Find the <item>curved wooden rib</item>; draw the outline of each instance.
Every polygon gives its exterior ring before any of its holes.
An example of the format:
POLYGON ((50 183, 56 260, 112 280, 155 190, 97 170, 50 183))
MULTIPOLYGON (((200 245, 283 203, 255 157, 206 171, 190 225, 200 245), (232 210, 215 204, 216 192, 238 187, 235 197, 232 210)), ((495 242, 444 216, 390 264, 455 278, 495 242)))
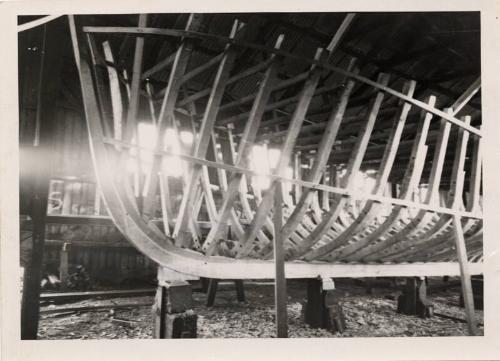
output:
MULTIPOLYGON (((372 247, 371 252, 373 252, 364 258, 368 261, 376 260, 380 256, 389 253, 391 245, 402 245, 411 238, 424 227, 429 226, 436 221, 436 215, 431 212, 420 210, 405 227, 398 232, 386 238, 383 242, 379 242, 376 246, 372 247)), ((424 204, 436 204, 438 197, 442 171, 444 162, 450 129, 450 124, 442 119, 441 121, 439 137, 435 147, 433 160, 431 166, 431 172, 429 180, 429 186, 424 204)), ((466 145, 466 141, 463 145, 464 152, 466 145)), ((451 112, 451 109, 446 110, 451 112)))
MULTIPOLYGON (((427 249, 440 240, 449 238, 453 233, 452 217, 445 215, 440 215, 439 219, 430 227, 417 236, 410 240, 410 244, 404 243, 400 245, 396 245, 383 259, 389 261, 410 257, 418 254, 419 250, 423 249, 427 249)), ((468 134, 459 132, 456 146, 450 186, 448 197, 448 205, 452 208, 458 208, 463 207, 463 201, 461 196, 464 182, 463 169, 465 161, 468 134)), ((480 174, 481 165, 479 139, 474 142, 472 169, 470 181, 470 188, 471 196, 468 202, 467 210, 479 210, 479 202, 480 180, 477 175, 480 174)), ((472 220, 467 220, 463 226, 465 232, 475 225, 476 221, 472 220)))
MULTIPOLYGON (((410 104, 404 103, 402 106, 401 112, 396 115, 379 170, 377 173, 376 181, 373 192, 375 194, 381 195, 386 187, 388 178, 394 162, 399 143, 401 138, 408 114, 411 108, 410 104)), ((347 243, 353 235, 358 233, 374 220, 380 211, 381 205, 372 201, 367 201, 365 205, 356 218, 334 241, 317 248, 308 254, 308 259, 315 259, 331 252, 347 243)), ((411 81, 405 84, 403 92, 409 96, 413 96, 416 84, 415 82, 411 81)), ((335 254, 331 253, 328 259, 336 259, 335 254)))
MULTIPOLYGON (((420 179, 427 148, 425 144, 431 116, 428 112, 422 111, 421 119, 418 125, 417 133, 413 143, 410 159, 405 173, 404 180, 400 193, 400 197, 405 200, 410 200, 413 191, 420 179)), ((401 227, 400 223, 402 223, 405 207, 395 206, 382 224, 373 226, 365 230, 361 235, 362 238, 358 239, 353 243, 338 251, 336 256, 348 259, 361 257, 363 251, 366 252, 366 246, 375 241, 381 236, 395 227, 401 227)), ((428 103, 432 105, 435 103, 435 97, 431 95, 428 99, 428 103)))
MULTIPOLYGON (((234 164, 239 167, 245 167, 252 148, 252 143, 254 142, 261 119, 264 113, 264 107, 269 98, 276 76, 277 59, 274 56, 261 82, 258 93, 255 99, 241 139, 238 151, 238 155, 234 161, 234 164)), ((207 255, 211 255, 213 251, 221 230, 226 224, 229 214, 233 208, 234 202, 241 189, 241 182, 243 178, 243 174, 234 174, 231 179, 221 207, 219 211, 217 223, 210 231, 204 243, 203 248, 207 255)), ((246 210, 247 216, 250 216, 245 195, 242 195, 242 201, 246 210)), ((279 36, 276 45, 278 49, 281 45, 283 40, 283 36, 279 36)))
MULTIPOLYGON (((366 151, 371 134, 381 105, 385 94, 379 91, 373 100, 369 109, 366 125, 360 132, 356 142, 351 152, 351 156, 348 164, 344 182, 344 188, 352 188, 352 186, 366 151)), ((337 220, 347 202, 347 198, 336 195, 333 200, 334 204, 330 210, 324 215, 321 222, 296 248, 292 250, 292 258, 296 258, 301 256, 310 251, 311 247, 320 241, 332 227, 337 220)), ((389 80, 388 74, 380 74, 378 80, 380 83, 387 84, 389 80)))

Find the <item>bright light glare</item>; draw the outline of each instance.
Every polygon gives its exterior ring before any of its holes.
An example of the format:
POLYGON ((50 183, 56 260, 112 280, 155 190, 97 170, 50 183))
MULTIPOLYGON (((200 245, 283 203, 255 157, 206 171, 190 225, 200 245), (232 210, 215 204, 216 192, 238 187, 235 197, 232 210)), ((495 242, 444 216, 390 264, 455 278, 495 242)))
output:
POLYGON ((281 153, 279 149, 271 148, 269 149, 268 150, 268 154, 269 164, 271 168, 276 168, 276 167, 278 164, 280 157, 280 153, 281 153))
POLYGON ((187 145, 191 145, 193 142, 194 138, 192 133, 188 131, 182 131, 181 130, 180 135, 181 142, 187 145))
MULTIPOLYGON (((157 134, 155 125, 148 123, 139 123, 138 128, 138 132, 139 146, 146 149, 140 151, 140 158, 142 165, 142 169, 143 173, 148 174, 153 160, 153 152, 147 151, 155 148, 157 134)), ((193 142, 193 134, 187 131, 183 131, 179 135, 174 128, 167 128, 164 137, 164 150, 172 153, 181 154, 181 147, 180 140, 184 143, 188 144, 193 142)), ((183 175, 184 169, 182 160, 176 156, 163 157, 164 165, 164 170, 166 170, 168 176, 178 177, 183 175)), ((138 172, 138 165, 135 157, 137 153, 135 149, 132 149, 131 154, 131 158, 127 165, 128 172, 134 173, 138 172)), ((136 143, 136 137, 131 142, 136 143)))
MULTIPOLYGON (((250 158, 251 169, 257 172, 264 174, 271 174, 271 169, 275 168, 278 164, 280 156, 280 150, 272 148, 268 149, 266 145, 254 145, 251 153, 250 158)), ((261 189, 265 189, 269 188, 270 184, 270 179, 267 177, 261 176, 252 177, 261 189)))

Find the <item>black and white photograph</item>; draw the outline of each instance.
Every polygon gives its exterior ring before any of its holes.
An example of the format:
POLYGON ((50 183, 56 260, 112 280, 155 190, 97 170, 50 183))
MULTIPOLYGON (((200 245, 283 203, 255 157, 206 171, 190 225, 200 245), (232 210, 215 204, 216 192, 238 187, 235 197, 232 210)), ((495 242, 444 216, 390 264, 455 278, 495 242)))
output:
MULTIPOLYGON (((198 339, 224 339, 235 343, 248 339, 280 342, 281 348, 260 358, 273 360, 290 346, 318 342, 336 359, 333 343, 400 340, 408 348, 421 348, 430 336, 442 359, 476 359, 472 350, 495 336, 495 299, 485 297, 498 289, 498 245, 494 231, 499 195, 490 172, 497 171, 488 154, 500 154, 489 124, 497 122, 490 99, 499 94, 498 79, 487 57, 485 35, 485 11, 471 7, 422 10, 339 8, 331 4, 323 10, 281 6, 279 11, 237 11, 202 7, 196 11, 163 11, 138 5, 135 12, 115 8, 82 11, 22 12, 15 16, 15 48, 3 49, 18 56, 10 72, 17 86, 8 90, 15 112, 0 121, 15 123, 7 137, 16 139, 5 158, 15 163, 12 173, 15 195, 2 201, 2 231, 7 219, 15 239, 2 235, 2 247, 15 247, 8 271, 17 309, 6 310, 2 299, 2 313, 15 313, 14 338, 35 348, 73 339, 83 353, 93 341, 121 340, 119 346, 154 338, 156 345, 193 348, 212 346, 198 339), (472 347, 461 358, 450 342, 472 347), (497 273, 493 283, 487 272, 497 273)), ((491 345, 482 354, 499 354, 498 346, 491 345)), ((409 360, 425 350, 402 353, 409 360)), ((174 354, 163 356, 183 360, 188 354, 174 354)), ((366 350, 365 359, 377 359, 366 350)), ((35 359, 27 352, 20 359, 35 359)))

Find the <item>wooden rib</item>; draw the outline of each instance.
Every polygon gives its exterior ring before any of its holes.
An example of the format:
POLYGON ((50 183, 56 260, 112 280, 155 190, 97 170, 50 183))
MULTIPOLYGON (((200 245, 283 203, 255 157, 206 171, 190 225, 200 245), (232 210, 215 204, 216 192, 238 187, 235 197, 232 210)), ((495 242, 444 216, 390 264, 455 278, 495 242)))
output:
MULTIPOLYGON (((121 95, 121 90, 118 73, 115 68, 108 65, 106 66, 108 74, 112 108, 113 120, 113 137, 118 140, 122 139, 123 105, 123 101, 121 95)), ((114 61, 113 56, 111 49, 110 43, 106 41, 102 43, 102 46, 105 60, 112 62, 114 61)))
MULTIPOLYGON (((372 253, 363 258, 368 261, 376 260, 381 254, 386 255, 390 252, 393 245, 397 248, 404 248, 408 243, 409 239, 415 237, 415 233, 419 232, 421 228, 432 225, 432 221, 435 220, 435 214, 425 211, 420 210, 404 228, 388 237, 372 248, 372 253)), ((429 180, 429 186, 424 203, 429 204, 436 204, 438 200, 439 189, 449 135, 451 124, 441 118, 440 131, 440 135, 435 147, 429 180)), ((451 112, 451 108, 445 111, 451 112)))
MULTIPOLYGON (((189 58, 193 50, 193 45, 187 40, 182 40, 176 52, 175 58, 169 78, 168 86, 163 99, 162 104, 158 118, 158 123, 156 131, 157 135, 155 142, 155 149, 159 150, 163 148, 165 130, 174 123, 174 109, 179 93, 181 85, 179 80, 186 70, 189 58)), ((147 195, 144 202, 143 215, 147 218, 154 216, 155 202, 154 203, 157 187, 157 176, 151 176, 147 195)), ((201 21, 199 16, 191 14, 186 25, 186 29, 195 29, 199 28, 201 21)), ((155 156, 151 167, 150 174, 155 175, 159 172, 161 158, 155 156)))
MULTIPOLYGON (((248 187, 247 174, 241 172, 242 176, 240 183, 240 186, 238 190, 238 195, 243 212, 243 214, 249 222, 252 219, 253 215, 252 209, 248 201, 247 197, 248 187)), ((232 164, 236 163, 238 158, 236 155, 235 145, 233 140, 232 127, 228 126, 227 130, 231 156, 232 164)), ((257 236, 260 241, 265 242, 271 242, 262 230, 260 230, 257 236)), ((235 211, 233 207, 232 214, 233 219, 237 218, 233 215, 235 211)), ((234 176, 240 173, 233 173, 233 177, 234 176)), ((242 240, 243 235, 238 239, 242 240)), ((241 158, 245 160, 245 157, 241 158)))
MULTIPOLYGON (((316 88, 320 79, 321 73, 320 69, 313 67, 310 71, 308 78, 305 83, 301 92, 300 97, 290 122, 288 133, 282 148, 279 161, 276 169, 275 174, 282 176, 289 162, 290 157, 292 153, 293 147, 300 130, 305 114, 313 97, 316 88)), ((252 250, 255 237, 265 222, 268 214, 272 209, 273 193, 275 190, 275 182, 272 182, 267 191, 266 191, 249 228, 246 232, 242 247, 239 251, 237 257, 240 258, 245 256, 252 250)), ((317 49, 316 58, 320 57, 322 53, 322 49, 317 49)))
MULTIPOLYGON (((410 160, 407 166, 404 179, 399 196, 404 200, 410 200, 413 193, 413 190, 419 182, 421 175, 423 165, 427 151, 426 140, 432 115, 426 111, 422 111, 421 119, 418 126, 411 153, 410 160)), ((357 257, 362 255, 357 251, 361 250, 361 253, 367 251, 362 249, 400 223, 404 207, 395 206, 386 218, 384 222, 374 229, 370 228, 367 235, 363 235, 352 244, 338 251, 338 255, 343 258, 348 257, 357 257)), ((427 98, 428 105, 434 106, 436 99, 433 95, 427 98)))
POLYGON ((481 77, 478 77, 469 88, 467 88, 465 92, 458 98, 452 106, 453 112, 454 115, 458 113, 473 97, 479 90, 481 86, 481 77))
MULTIPOLYGON (((400 114, 396 114, 392 130, 387 142, 382 160, 376 178, 373 193, 381 195, 386 187, 388 178, 393 165, 406 121, 408 115, 411 109, 411 105, 407 103, 402 103, 400 114)), ((332 242, 328 243, 318 248, 308 256, 312 259, 325 255, 346 244, 351 238, 355 234, 363 230, 371 222, 376 218, 380 211, 381 205, 377 204, 372 201, 368 201, 360 212, 360 214, 353 223, 332 242)), ((403 92, 409 96, 413 96, 417 84, 413 81, 405 82, 403 92)), ((328 259, 336 259, 336 254, 330 254, 328 259)))
MULTIPOLYGON (((312 98, 315 94, 321 73, 319 70, 313 67, 301 93, 297 97, 297 105, 291 119, 288 132, 285 138, 277 168, 276 173, 282 176, 289 162, 292 151, 304 119, 306 113, 312 98)), ((259 207, 248 231, 241 250, 238 254, 238 257, 242 257, 249 253, 253 241, 264 220, 265 214, 271 210, 272 204, 272 193, 274 189, 275 183, 273 182, 267 191, 259 207)), ((331 58, 351 24, 356 14, 348 14, 327 47, 327 61, 331 58)), ((315 59, 320 60, 322 52, 318 51, 315 59)), ((316 173, 320 173, 323 167, 318 166, 316 173)), ((267 110, 275 106, 276 104, 264 108, 267 110)), ((286 239, 287 235, 281 235, 286 239)), ((326 138, 324 142, 329 142, 326 138)), ((325 144, 326 149, 328 144, 325 144)), ((281 101, 276 103, 283 103, 281 101)))
MULTIPOLYGON (((184 84, 193 78, 213 67, 219 63, 222 59, 224 55, 224 53, 222 53, 212 58, 198 67, 193 69, 189 71, 181 77, 180 82, 182 84, 184 84)), ((158 91, 158 95, 163 96, 165 93, 168 86, 164 88, 159 92, 158 91)))
MULTIPOLYGON (((480 170, 481 166, 480 139, 473 137, 474 147, 472 168, 474 173, 471 177, 471 193, 475 196, 471 203, 468 203, 467 210, 471 211, 472 210, 477 211, 478 205, 474 200, 479 200, 480 184, 480 170), (477 174, 479 174, 479 178, 475 178, 477 174)), ((425 242, 434 243, 433 238, 444 233, 446 234, 454 231, 451 229, 452 221, 451 217, 441 214, 439 220, 431 227, 427 231, 420 235, 421 241, 417 242, 420 243, 425 242)), ((451 107, 453 115, 457 114, 466 104, 480 88, 480 77, 454 102, 454 103, 451 107)), ((418 252, 418 249, 407 249, 389 255, 386 259, 391 260, 395 259, 398 257, 410 255, 418 252)), ((457 169, 454 162, 454 171, 453 169, 451 179, 458 179, 457 169)), ((455 201, 449 197, 450 201, 450 206, 455 201)), ((450 184, 450 193, 452 188, 453 184, 450 184)), ((456 155, 459 152, 457 147, 456 155)), ((464 227, 467 228, 468 224, 464 227)))
MULTIPOLYGON (((469 136, 467 132, 463 131, 459 128, 458 131, 458 137, 459 141, 456 143, 455 154, 452 171, 450 187, 448 197, 448 205, 452 208, 459 208, 463 206, 462 193, 464 180, 463 173, 463 169, 465 162, 467 144, 469 136)), ((388 259, 398 258, 411 256, 420 252, 436 242, 435 237, 439 236, 441 240, 453 231, 450 229, 452 217, 448 215, 442 215, 429 229, 419 236, 419 240, 413 240, 412 243, 413 248, 407 248, 406 250, 402 247, 395 247, 397 251, 387 255, 388 259)), ((470 116, 463 121, 470 122, 470 116)))
MULTIPOLYGON (((267 60, 247 69, 236 75, 232 77, 228 80, 227 85, 233 84, 234 83, 267 68, 270 63, 270 59, 267 60)), ((178 102, 178 106, 181 107, 194 102, 197 100, 209 95, 212 88, 207 88, 193 94, 189 96, 184 97, 183 99, 178 102)))
POLYGON ((172 53, 168 57, 156 64, 152 67, 144 72, 141 77, 141 79, 145 80, 146 79, 152 75, 166 68, 172 64, 173 64, 176 57, 176 53, 172 53))
MULTIPOLYGON (((274 58, 260 83, 259 90, 253 104, 249 118, 246 123, 245 128, 239 143, 238 154, 234 162, 235 166, 240 167, 245 167, 249 156, 251 152, 253 143, 258 130, 265 106, 270 96, 273 85, 275 81, 278 63, 274 58)), ((240 193, 243 174, 239 173, 232 175, 227 191, 223 199, 222 205, 219 211, 217 223, 212 228, 206 238, 204 245, 204 249, 207 254, 211 255, 221 230, 227 225, 227 221, 237 195, 242 193, 240 193)), ((283 40, 283 36, 279 36, 275 46, 280 47, 283 40)), ((241 197, 243 202, 247 202, 245 196, 241 197)), ((248 211, 247 216, 251 215, 248 211)))
MULTIPOLYGON (((237 54, 235 49, 228 45, 223 58, 219 64, 218 70, 214 80, 212 91, 206 107, 195 149, 194 155, 200 158, 204 158, 207 151, 211 133, 215 122, 219 106, 232 68, 237 54)), ((184 192, 174 233, 174 237, 176 237, 176 244, 187 246, 190 242, 190 235, 187 231, 187 225, 189 221, 189 210, 192 204, 192 194, 195 188, 202 170, 199 166, 193 165, 190 169, 190 175, 188 183, 184 189, 184 192)), ((239 22, 235 20, 231 33, 231 38, 242 35, 239 22)))
MULTIPOLYGON (((350 94, 355 84, 353 80, 349 80, 343 92, 334 105, 322 138, 311 170, 305 179, 310 182, 319 182, 320 178, 329 159, 332 148, 337 136, 344 113, 346 109, 350 94)), ((282 236, 286 240, 292 232, 294 232, 297 226, 303 217, 312 201, 313 195, 316 193, 307 187, 302 193, 292 213, 283 227, 282 236)), ((350 67, 354 65, 354 61, 352 61, 350 67)), ((285 249, 288 243, 285 240, 285 249)))
MULTIPOLYGON (((212 278, 221 278, 244 279, 250 277, 258 279, 272 278, 274 274, 274 266, 273 262, 253 260, 234 260, 226 258, 210 258, 188 250, 183 250, 173 247, 166 239, 148 231, 145 222, 123 202, 113 180, 115 167, 108 157, 105 144, 101 142, 103 136, 89 68, 87 60, 87 54, 79 49, 79 43, 73 17, 69 16, 72 39, 77 66, 79 72, 90 139, 91 152, 98 181, 101 186, 110 215, 118 229, 142 252, 147 255, 155 262, 168 268, 184 273, 212 278)), ((450 275, 455 275, 459 273, 458 263, 415 264, 397 265, 336 265, 322 264, 288 263, 285 268, 285 277, 293 278, 315 277, 319 274, 340 277, 415 276, 450 275)), ((471 263, 471 273, 477 274, 482 272, 481 265, 471 263)))
MULTIPOLYGON (((143 59, 144 39, 143 37, 137 37, 134 52, 134 58, 131 83, 130 88, 130 99, 127 114, 126 123, 124 131, 124 139, 131 139, 136 129, 138 123, 137 120, 137 116, 139 107, 140 95, 139 97, 142 66, 143 59)), ((142 13, 139 17, 139 27, 145 27, 147 22, 147 15, 142 13)))
POLYGON ((89 32, 116 33, 127 33, 136 35, 145 34, 168 35, 168 36, 194 38, 209 39, 227 44, 231 44, 269 53, 273 53, 281 55, 285 57, 318 66, 323 68, 348 77, 371 86, 377 89, 399 98, 448 121, 480 137, 482 136, 481 132, 477 129, 469 125, 464 124, 459 120, 452 116, 450 116, 438 109, 429 106, 423 102, 413 98, 407 97, 403 94, 383 85, 362 76, 348 72, 344 69, 329 64, 325 60, 315 59, 313 60, 299 55, 265 46, 232 39, 222 36, 210 34, 170 29, 142 28, 123 27, 84 27, 84 31, 89 32))
MULTIPOLYGON (((351 156, 347 167, 347 171, 344 182, 344 187, 348 189, 351 188, 358 171, 360 167, 367 148, 370 137, 375 124, 376 119, 384 97, 384 92, 378 92, 376 96, 372 101, 368 115, 366 124, 364 128, 360 130, 357 140, 352 150, 351 156)), ((332 226, 337 220, 341 211, 347 202, 347 198, 341 197, 336 195, 333 201, 335 205, 324 215, 320 224, 297 246, 288 250, 292 258, 299 257, 310 251, 310 248, 315 244, 320 241, 323 236, 330 230, 332 226)), ((381 73, 377 80, 383 84, 387 84, 389 79, 389 75, 381 73)))

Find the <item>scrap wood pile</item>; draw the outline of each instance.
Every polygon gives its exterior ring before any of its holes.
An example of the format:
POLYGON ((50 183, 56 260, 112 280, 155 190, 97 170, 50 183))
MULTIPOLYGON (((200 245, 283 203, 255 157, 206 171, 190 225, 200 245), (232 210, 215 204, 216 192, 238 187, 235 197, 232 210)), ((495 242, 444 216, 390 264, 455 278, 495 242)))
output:
MULTIPOLYGON (((442 291, 430 297, 436 312, 450 316, 451 318, 434 317, 426 319, 396 313, 396 301, 390 297, 392 291, 382 292, 376 296, 366 294, 366 290, 360 287, 345 289, 342 303, 347 326, 345 332, 333 334, 326 330, 310 328, 304 321, 302 310, 306 297, 304 289, 292 286, 289 291, 288 308, 289 332, 290 337, 397 337, 420 336, 458 336, 467 335, 464 309, 458 306, 459 293, 455 290, 442 291)), ((55 313, 42 314, 39 331, 39 339, 139 339, 152 338, 152 319, 150 306, 153 302, 153 296, 145 296, 100 300, 86 300, 71 304, 43 307, 41 311, 49 309, 55 313), (110 305, 116 306, 92 310, 78 311, 63 311, 70 306, 74 309, 84 307, 110 305)), ((231 288, 223 288, 218 292, 214 307, 206 307, 206 294, 194 293, 194 311, 198 316, 198 338, 266 338, 275 337, 275 312, 273 306, 273 286, 247 287, 246 292, 247 302, 239 304, 236 300, 235 290, 231 288)), ((476 318, 482 323, 483 311, 476 311, 476 318)), ((479 334, 483 334, 483 327, 479 326, 479 334)))

